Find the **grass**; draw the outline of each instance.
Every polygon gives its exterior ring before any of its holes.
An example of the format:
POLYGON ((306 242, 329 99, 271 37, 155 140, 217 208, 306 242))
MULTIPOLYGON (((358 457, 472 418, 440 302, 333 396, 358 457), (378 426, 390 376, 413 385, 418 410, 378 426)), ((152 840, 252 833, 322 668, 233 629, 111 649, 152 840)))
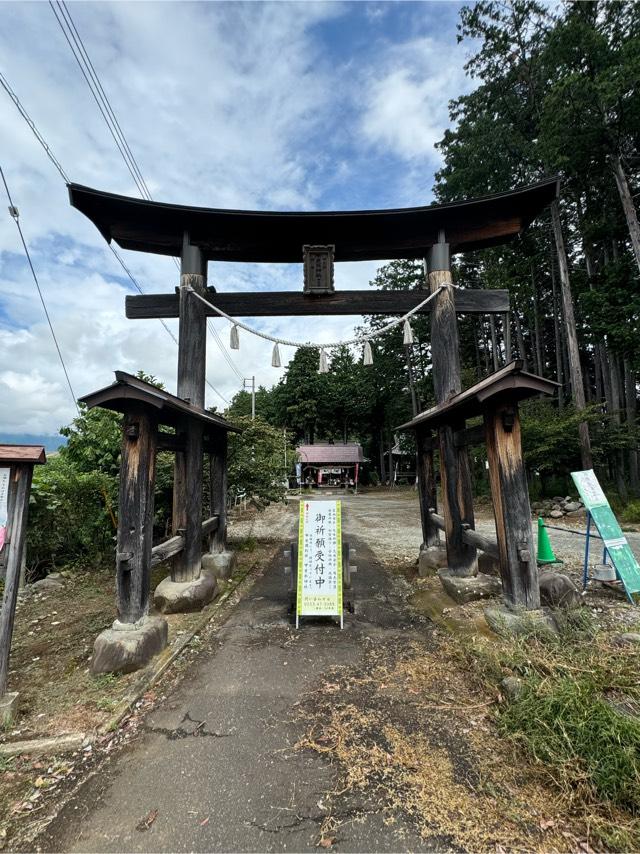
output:
POLYGON ((517 696, 496 706, 496 725, 499 733, 510 740, 530 763, 533 772, 543 774, 558 793, 565 813, 583 817, 597 843, 610 850, 640 850, 640 699, 640 686, 637 675, 640 656, 634 648, 614 646, 608 631, 595 628, 589 612, 585 609, 563 615, 562 634, 558 637, 532 635, 518 639, 493 641, 477 637, 470 641, 450 637, 448 647, 472 672, 488 691, 499 695, 501 679, 509 675, 519 676, 523 688, 517 696))

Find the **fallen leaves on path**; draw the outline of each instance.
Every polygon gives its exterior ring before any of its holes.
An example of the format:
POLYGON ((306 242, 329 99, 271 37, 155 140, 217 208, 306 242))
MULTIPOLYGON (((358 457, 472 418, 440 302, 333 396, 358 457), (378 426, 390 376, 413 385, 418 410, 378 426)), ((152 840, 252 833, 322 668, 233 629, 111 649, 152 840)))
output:
POLYGON ((153 809, 136 825, 136 829, 141 832, 147 831, 152 825, 155 821, 158 815, 158 809, 153 809))

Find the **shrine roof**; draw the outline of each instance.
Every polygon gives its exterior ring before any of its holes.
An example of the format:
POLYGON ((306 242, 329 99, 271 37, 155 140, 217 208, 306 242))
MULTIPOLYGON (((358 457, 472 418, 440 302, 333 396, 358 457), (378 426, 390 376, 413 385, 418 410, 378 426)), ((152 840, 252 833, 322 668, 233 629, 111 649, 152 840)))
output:
POLYGON ((45 446, 34 445, 0 444, 0 464, 16 464, 23 463, 42 464, 46 463, 45 446))
POLYGON ((305 464, 332 465, 346 464, 351 465, 364 462, 362 447, 358 444, 327 445, 323 444, 315 444, 313 445, 302 445, 297 448, 297 452, 301 458, 301 462, 305 464))
POLYGON ((505 400, 514 402, 541 394, 554 394, 559 383, 521 370, 524 363, 520 360, 515 360, 459 394, 453 396, 446 402, 421 413, 397 429, 406 430, 422 427, 433 428, 449 422, 453 419, 471 418, 482 414, 485 405, 490 401, 496 403, 505 400))
POLYGON ((75 184, 68 185, 71 204, 91 220, 109 243, 114 239, 122 248, 180 257, 184 233, 188 233, 191 244, 200 247, 208 260, 248 262, 302 263, 303 245, 335 245, 335 261, 379 260, 398 258, 421 258, 438 239, 438 231, 443 230, 452 252, 464 252, 504 243, 521 233, 542 210, 558 197, 559 179, 553 178, 514 190, 457 202, 410 208, 355 211, 281 212, 231 210, 174 205, 118 195, 75 184))
POLYGON ((115 371, 116 381, 108 386, 78 398, 90 408, 97 406, 121 412, 128 412, 136 401, 150 406, 158 410, 158 423, 176 427, 184 421, 185 417, 194 419, 203 423, 207 427, 225 431, 238 433, 243 432, 222 417, 195 406, 126 372, 115 371))

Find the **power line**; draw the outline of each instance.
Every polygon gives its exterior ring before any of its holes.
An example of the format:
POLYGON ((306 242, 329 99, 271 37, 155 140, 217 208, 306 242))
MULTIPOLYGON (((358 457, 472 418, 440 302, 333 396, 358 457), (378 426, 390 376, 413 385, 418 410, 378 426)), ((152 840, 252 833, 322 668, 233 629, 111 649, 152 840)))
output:
POLYGON ((118 134, 121 140, 136 174, 139 178, 148 199, 151 199, 151 194, 142 175, 141 171, 128 143, 108 98, 73 20, 66 3, 65 0, 58 0, 58 5, 66 16, 67 21, 76 37, 87 64, 104 102, 118 134))
POLYGON ((0 83, 3 87, 18 110, 23 118, 29 126, 36 138, 44 149, 46 154, 67 185, 70 180, 37 128, 8 82, 4 75, 0 71, 0 83))
POLYGON ((85 61, 85 65, 90 73, 112 122, 116 134, 120 139, 129 161, 142 186, 142 195, 151 200, 151 194, 143 177, 139 166, 132 152, 127 140, 99 78, 67 6, 65 0, 58 0, 58 5, 62 13, 66 18, 67 23, 85 61))
POLYGON ((13 202, 9 188, 1 164, 0 166, 0 174, 6 193, 9 204, 9 212, 16 224, 24 250, 38 293, 51 333, 66 380, 76 409, 79 414, 79 408, 77 402, 77 398, 73 389, 70 379, 62 354, 44 298, 30 255, 22 230, 19 219, 19 213, 13 202))
POLYGON ((114 141, 138 189, 143 197, 147 198, 148 190, 136 173, 136 168, 128 156, 125 146, 121 140, 117 129, 110 117, 110 107, 101 93, 102 87, 95 83, 96 76, 92 69, 84 59, 79 42, 72 27, 68 24, 63 12, 63 8, 58 1, 58 11, 53 0, 49 0, 49 4, 75 60, 114 141))
MULTIPOLYGON (((153 200, 140 168, 131 150, 95 68, 64 0, 49 0, 49 4, 98 107, 125 163, 142 197, 149 200, 153 200), (56 4, 60 13, 56 12, 56 4)), ((207 320, 207 328, 228 365, 239 380, 243 382, 244 376, 238 368, 225 347, 217 331, 211 322, 207 320)), ((174 257, 174 262, 179 271, 179 265, 174 257)))
MULTIPOLYGON (((48 159, 54 166, 66 184, 72 183, 66 173, 32 119, 18 98, 15 92, 4 75, 0 71, 0 83, 5 90, 47 155, 48 159)), ((108 243, 110 249, 138 292, 144 294, 143 290, 113 245, 108 243)), ((228 405, 228 399, 218 391, 207 378, 207 385, 228 405)), ((178 341, 170 329, 160 318, 161 323, 176 345, 178 341)))

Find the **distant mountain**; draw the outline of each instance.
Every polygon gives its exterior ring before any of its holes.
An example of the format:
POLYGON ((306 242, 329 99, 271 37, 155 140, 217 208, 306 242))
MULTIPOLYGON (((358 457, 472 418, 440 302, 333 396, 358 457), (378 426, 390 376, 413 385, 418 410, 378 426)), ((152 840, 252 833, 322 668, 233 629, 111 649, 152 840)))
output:
POLYGON ((57 434, 50 435, 42 434, 20 434, 0 433, 0 444, 15 444, 38 445, 44 445, 46 453, 51 453, 57 451, 61 446, 66 445, 67 439, 57 434))

